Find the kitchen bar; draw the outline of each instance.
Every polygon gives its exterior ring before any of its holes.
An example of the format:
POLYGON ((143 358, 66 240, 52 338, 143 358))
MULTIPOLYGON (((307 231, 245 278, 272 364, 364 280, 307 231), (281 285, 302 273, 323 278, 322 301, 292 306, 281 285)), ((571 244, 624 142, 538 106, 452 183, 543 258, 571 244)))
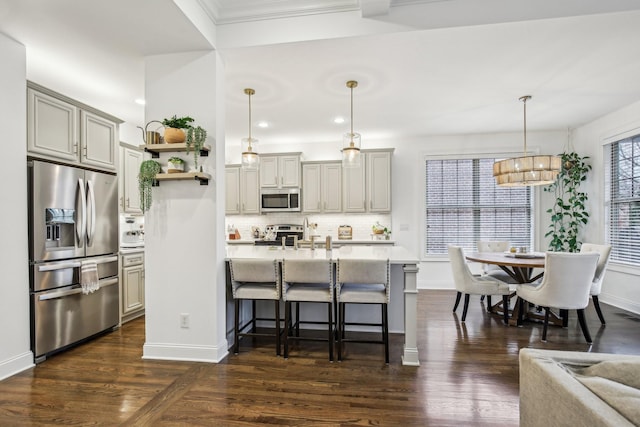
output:
POLYGON ((403 323, 405 338, 403 348, 402 361, 403 365, 419 366, 417 343, 417 310, 416 306, 417 294, 417 284, 416 277, 418 270, 418 258, 403 247, 397 246, 345 246, 331 250, 319 249, 312 250, 307 248, 295 249, 291 247, 286 248, 245 245, 226 245, 226 260, 233 259, 271 259, 275 260, 292 259, 331 259, 335 261, 341 258, 346 259, 389 259, 391 266, 391 304, 389 308, 390 324, 393 331, 394 320, 403 323), (398 303, 399 298, 404 304, 398 303))

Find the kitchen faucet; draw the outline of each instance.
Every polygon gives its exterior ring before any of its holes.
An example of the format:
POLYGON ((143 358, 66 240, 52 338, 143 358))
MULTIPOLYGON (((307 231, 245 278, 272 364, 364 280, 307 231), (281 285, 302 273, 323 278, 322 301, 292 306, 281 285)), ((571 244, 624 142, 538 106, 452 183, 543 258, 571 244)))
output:
POLYGON ((307 241, 308 239, 308 230, 309 224, 308 217, 305 216, 303 222, 303 241, 307 241))

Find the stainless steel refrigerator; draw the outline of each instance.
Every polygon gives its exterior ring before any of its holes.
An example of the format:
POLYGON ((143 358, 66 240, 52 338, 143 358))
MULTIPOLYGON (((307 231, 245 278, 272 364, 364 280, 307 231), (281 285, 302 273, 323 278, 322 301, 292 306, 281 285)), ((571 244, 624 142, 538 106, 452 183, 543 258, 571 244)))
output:
POLYGON ((118 233, 118 196, 117 175, 104 173, 28 158, 29 208, 29 253, 31 321, 31 347, 37 363, 42 361, 49 355, 92 336, 115 327, 119 324, 118 233), (89 294, 81 285, 82 265, 92 267, 94 275, 96 269, 99 289, 89 294))

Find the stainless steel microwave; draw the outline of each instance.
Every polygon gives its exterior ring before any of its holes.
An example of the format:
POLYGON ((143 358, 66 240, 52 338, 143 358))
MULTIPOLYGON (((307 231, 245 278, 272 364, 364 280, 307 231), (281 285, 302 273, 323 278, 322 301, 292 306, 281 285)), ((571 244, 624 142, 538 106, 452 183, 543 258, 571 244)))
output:
POLYGON ((283 189, 261 189, 260 196, 260 202, 261 212, 274 212, 295 211, 299 212, 301 209, 300 188, 287 188, 283 189))

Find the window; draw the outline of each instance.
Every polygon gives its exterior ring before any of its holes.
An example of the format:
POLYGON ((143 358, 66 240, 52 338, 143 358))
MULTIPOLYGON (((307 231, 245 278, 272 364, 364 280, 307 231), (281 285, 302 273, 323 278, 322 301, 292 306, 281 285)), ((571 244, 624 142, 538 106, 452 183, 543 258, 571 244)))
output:
POLYGON ((612 245, 611 260, 634 265, 640 265, 640 135, 636 135, 604 146, 608 152, 606 156, 606 174, 605 197, 607 242, 612 245))
POLYGON ((477 240, 507 240, 514 246, 525 246, 531 249, 533 232, 533 207, 530 187, 500 187, 496 185, 492 170, 495 159, 491 158, 474 159, 426 160, 426 238, 425 255, 446 254, 448 244, 461 246, 467 251, 475 251, 477 240))

